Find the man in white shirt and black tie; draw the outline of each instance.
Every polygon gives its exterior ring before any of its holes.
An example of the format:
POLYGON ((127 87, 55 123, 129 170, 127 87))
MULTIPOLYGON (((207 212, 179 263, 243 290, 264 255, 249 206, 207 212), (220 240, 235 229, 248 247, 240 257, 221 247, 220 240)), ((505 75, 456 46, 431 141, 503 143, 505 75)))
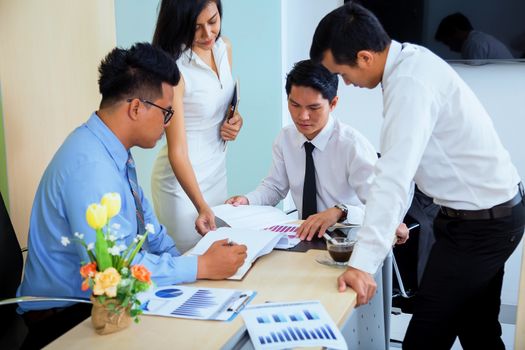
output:
POLYGON ((464 349, 504 349, 498 319, 504 264, 522 238, 525 218, 525 206, 520 178, 497 134, 488 114, 469 87, 447 63, 423 47, 391 40, 373 14, 355 3, 349 2, 322 18, 315 32, 310 53, 312 60, 320 62, 333 73, 340 74, 345 83, 372 89, 381 83, 383 88, 384 121, 382 126, 380 149, 382 156, 375 165, 375 176, 368 195, 364 223, 357 235, 357 241, 347 271, 339 277, 339 287, 342 292, 348 284, 358 295, 358 305, 366 304, 376 291, 373 275, 390 249, 395 226, 403 216, 410 202, 413 181, 442 208, 433 225, 436 238, 416 298, 415 309, 403 343, 403 349, 449 349, 458 335, 464 349))
MULTIPOLYGON (((311 240, 318 231, 324 233, 327 228, 339 221, 361 222, 366 198, 373 176, 373 170, 377 157, 375 149, 363 135, 353 128, 340 122, 330 114, 337 105, 338 78, 321 65, 306 60, 296 63, 287 76, 285 88, 288 96, 288 108, 294 124, 283 128, 273 144, 273 159, 269 174, 255 190, 243 196, 234 196, 225 202, 235 205, 276 205, 291 191, 292 197, 301 218, 305 220, 298 230, 298 234, 301 238, 311 240)), ((409 233, 404 224, 399 231, 400 243, 405 241, 409 233)))

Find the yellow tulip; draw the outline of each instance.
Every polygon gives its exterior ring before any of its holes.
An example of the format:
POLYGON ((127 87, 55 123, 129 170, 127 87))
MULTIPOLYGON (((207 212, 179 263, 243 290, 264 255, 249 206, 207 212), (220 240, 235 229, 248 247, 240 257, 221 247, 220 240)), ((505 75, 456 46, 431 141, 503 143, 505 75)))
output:
POLYGON ((102 197, 101 201, 101 205, 105 206, 107 210, 107 214, 108 218, 109 219, 113 217, 119 213, 121 208, 121 198, 119 193, 113 192, 111 193, 107 193, 102 197))
POLYGON ((108 216, 106 206, 94 203, 87 208, 86 213, 86 219, 89 226, 96 230, 100 229, 106 225, 108 220, 108 216))

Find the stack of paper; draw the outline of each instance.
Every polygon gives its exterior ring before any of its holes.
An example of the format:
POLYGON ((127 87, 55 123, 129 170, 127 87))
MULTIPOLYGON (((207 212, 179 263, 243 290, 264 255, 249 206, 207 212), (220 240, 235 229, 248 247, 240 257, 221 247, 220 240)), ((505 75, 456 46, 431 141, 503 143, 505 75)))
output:
POLYGON ((205 253, 212 244, 216 241, 224 239, 228 239, 237 244, 243 244, 247 246, 247 257, 244 264, 239 268, 235 275, 231 276, 230 279, 240 280, 246 273, 257 258, 263 255, 270 253, 274 248, 281 237, 281 233, 277 232, 258 230, 240 229, 223 227, 213 231, 208 232, 197 244, 191 251, 189 254, 196 255, 201 255, 205 253))
POLYGON ((242 309, 256 295, 255 291, 212 288, 193 287, 185 286, 174 285, 150 289, 149 291, 137 294, 141 304, 141 308, 144 314, 183 318, 210 320, 220 320, 224 321, 233 319, 242 309))
POLYGON ((305 301, 301 302, 281 303, 270 303, 246 307, 241 313, 255 349, 278 349, 316 346, 342 350, 347 349, 347 345, 341 333, 322 305, 319 301, 305 301))
POLYGON ((212 209, 216 216, 220 218, 231 227, 235 228, 258 229, 262 229, 277 224, 289 222, 293 220, 282 211, 279 209, 271 206, 245 205, 235 206, 228 204, 221 205, 215 206, 212 209))
POLYGON ((227 204, 223 204, 212 208, 217 218, 218 217, 228 225, 234 228, 265 230, 281 233, 281 237, 275 247, 279 249, 288 249, 293 247, 300 243, 300 239, 295 236, 298 225, 294 223, 288 224, 295 219, 287 215, 279 209, 271 206, 248 205, 234 206, 227 204))

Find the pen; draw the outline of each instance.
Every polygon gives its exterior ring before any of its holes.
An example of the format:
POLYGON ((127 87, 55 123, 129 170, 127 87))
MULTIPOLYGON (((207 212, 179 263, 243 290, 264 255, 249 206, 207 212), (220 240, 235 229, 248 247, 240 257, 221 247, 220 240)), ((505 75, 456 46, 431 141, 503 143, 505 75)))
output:
POLYGON ((236 313, 237 313, 244 308, 245 305, 249 302, 250 298, 249 296, 246 296, 244 300, 242 302, 234 311, 236 313))
MULTIPOLYGON (((421 225, 418 223, 411 223, 413 224, 407 225, 407 228, 409 232, 413 229, 418 227, 421 225)), ((393 241, 393 245, 395 245, 397 244, 397 240, 401 237, 396 236, 393 241)))
POLYGON ((418 223, 415 223, 411 224, 406 228, 410 231, 415 228, 419 227, 421 225, 418 223))
POLYGON ((246 294, 241 294, 239 297, 239 299, 235 301, 228 307, 227 311, 232 312, 238 312, 247 302, 250 298, 250 296, 246 294), (235 304, 240 300, 242 300, 242 302, 236 307, 235 308, 235 304))
POLYGON ((234 240, 228 239, 227 243, 226 244, 227 246, 231 246, 236 245, 238 244, 233 241, 234 240))
POLYGON ((326 233, 324 233, 322 237, 326 239, 332 243, 332 244, 337 245, 340 243, 336 241, 336 240, 326 233))

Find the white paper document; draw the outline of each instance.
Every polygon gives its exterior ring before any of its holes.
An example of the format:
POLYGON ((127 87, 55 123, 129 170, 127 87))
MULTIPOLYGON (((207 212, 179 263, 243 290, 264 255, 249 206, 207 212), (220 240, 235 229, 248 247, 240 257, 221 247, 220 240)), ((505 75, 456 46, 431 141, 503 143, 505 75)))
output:
POLYGON ((281 238, 275 247, 278 249, 287 249, 295 247, 301 240, 295 236, 298 225, 294 223, 286 224, 296 220, 293 216, 289 216, 279 209, 271 206, 247 205, 241 205, 236 207, 229 204, 225 204, 216 206, 212 208, 216 216, 233 228, 262 229, 281 233, 281 238))
POLYGON ((248 306, 241 313, 255 350, 262 350, 317 346, 343 350, 347 349, 347 345, 341 333, 323 306, 319 301, 301 301, 303 302, 280 303, 269 303, 258 305, 248 306))
POLYGON ((276 245, 275 248, 280 249, 289 249, 294 247, 302 241, 295 235, 300 224, 291 223, 291 224, 286 223, 284 224, 279 224, 270 226, 263 229, 267 230, 280 233, 281 234, 281 238, 276 245))
POLYGON ((281 233, 277 232, 260 230, 255 230, 232 228, 223 227, 213 231, 208 232, 197 244, 191 251, 190 254, 195 255, 203 255, 216 240, 229 239, 238 244, 243 244, 247 246, 247 257, 244 264, 239 268, 235 275, 227 278, 237 280, 241 279, 249 269, 254 261, 259 257, 267 254, 271 252, 281 238, 281 233))
POLYGON ((143 314, 182 318, 209 320, 219 320, 223 321, 232 320, 249 302, 255 296, 256 292, 247 290, 242 290, 211 288, 192 287, 188 286, 173 285, 163 287, 153 288, 149 291, 137 294, 141 303, 141 307, 143 314))
POLYGON ((279 209, 271 206, 245 205, 234 206, 229 204, 225 204, 212 207, 214 214, 225 222, 231 227, 235 228, 262 229, 276 224, 289 222, 293 220, 293 218, 291 218, 279 209))

